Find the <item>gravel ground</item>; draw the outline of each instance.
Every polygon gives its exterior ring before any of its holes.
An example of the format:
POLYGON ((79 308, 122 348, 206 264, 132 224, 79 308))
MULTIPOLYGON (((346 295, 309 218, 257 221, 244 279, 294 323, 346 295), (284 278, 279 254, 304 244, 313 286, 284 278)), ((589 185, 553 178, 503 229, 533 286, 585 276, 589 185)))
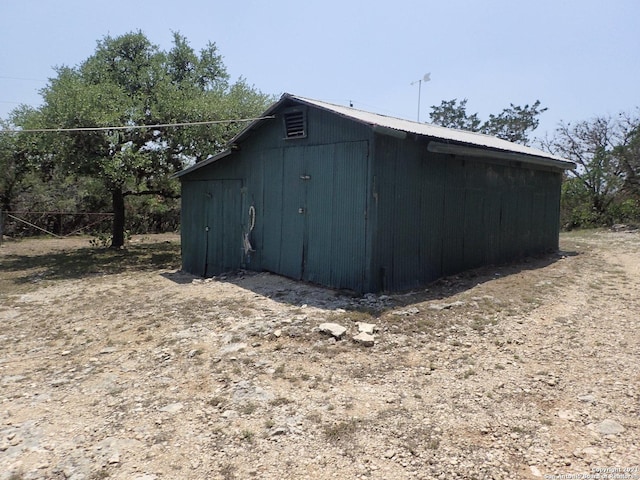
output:
POLYGON ((146 254, 135 258, 121 253, 116 262, 87 266, 80 261, 96 254, 87 239, 7 241, 0 251, 0 480, 39 479, 410 479, 640 478, 640 232, 598 232, 563 233, 560 253, 506 266, 481 269, 441 280, 424 290, 399 294, 355 296, 263 273, 239 272, 208 281, 178 271, 178 239, 172 236, 135 238, 128 250, 146 254), (352 339, 365 324, 375 324, 374 346, 356 343, 352 339), (334 322, 348 329, 340 340, 319 330, 320 324, 334 322))

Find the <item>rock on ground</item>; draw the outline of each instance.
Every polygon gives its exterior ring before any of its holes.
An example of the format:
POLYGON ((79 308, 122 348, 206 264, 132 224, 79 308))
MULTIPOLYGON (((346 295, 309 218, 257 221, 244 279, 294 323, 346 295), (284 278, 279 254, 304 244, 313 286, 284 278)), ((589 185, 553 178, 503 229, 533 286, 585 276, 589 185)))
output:
POLYGON ((155 269, 143 256, 167 247, 149 235, 148 250, 110 252, 114 263, 93 265, 80 275, 57 269, 61 262, 82 262, 87 254, 80 239, 6 242, 0 249, 0 480, 80 480, 247 479, 521 479, 590 474, 596 468, 640 466, 640 379, 638 375, 640 290, 640 234, 636 232, 574 232, 561 235, 563 253, 447 277, 420 291, 357 297, 264 273, 231 273, 203 282, 174 268, 155 269), (335 338, 358 334, 363 324, 376 325, 373 349, 335 338), (327 322, 343 328, 321 333, 318 326, 327 322))

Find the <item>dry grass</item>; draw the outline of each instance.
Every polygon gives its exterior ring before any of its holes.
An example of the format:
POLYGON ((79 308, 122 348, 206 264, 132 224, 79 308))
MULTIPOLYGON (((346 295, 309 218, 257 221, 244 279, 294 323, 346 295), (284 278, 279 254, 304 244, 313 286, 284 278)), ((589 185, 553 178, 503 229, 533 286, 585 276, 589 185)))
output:
MULTIPOLYGON (((350 296, 264 274, 205 282, 177 273, 178 244, 152 241, 128 247, 127 252, 93 251, 84 245, 47 250, 47 241, 17 242, 0 248, 0 314, 6 319, 0 340, 4 403, 15 427, 28 418, 47 418, 38 425, 54 448, 47 456, 68 456, 66 432, 83 432, 78 450, 89 451, 104 438, 139 435, 144 446, 129 450, 113 472, 135 464, 137 469, 191 478, 190 458, 199 459, 192 478, 279 478, 283 465, 291 469, 291 476, 411 478, 410 468, 438 479, 437 466, 455 457, 466 465, 482 466, 490 452, 507 469, 541 458, 582 471, 588 471, 586 460, 572 455, 581 448, 603 448, 633 456, 625 445, 637 443, 637 425, 627 411, 637 387, 634 375, 636 346, 637 276, 624 259, 640 254, 640 243, 602 240, 603 232, 562 235, 567 258, 552 255, 448 277, 420 291, 389 295, 382 301, 350 296), (342 322, 353 334, 357 321, 377 324, 375 347, 363 349, 347 339, 336 341, 316 332, 322 321, 342 322), (627 429, 624 439, 605 438, 601 444, 591 445, 592 434, 583 436, 585 425, 611 417, 621 419, 627 429), (558 409, 588 413, 578 422, 566 422, 557 416, 558 409), (576 398, 592 390, 599 402, 588 406, 576 398), (161 409, 179 401, 185 407, 171 415, 161 409), (51 401, 36 401, 40 393, 48 394, 51 401)), ((489 469, 460 478, 492 478, 489 469)))

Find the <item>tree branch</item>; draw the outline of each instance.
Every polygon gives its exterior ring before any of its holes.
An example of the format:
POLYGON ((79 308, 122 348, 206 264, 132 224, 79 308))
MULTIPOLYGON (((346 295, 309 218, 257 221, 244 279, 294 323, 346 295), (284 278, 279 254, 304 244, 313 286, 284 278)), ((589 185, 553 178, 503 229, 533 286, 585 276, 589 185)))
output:
POLYGON ((181 197, 181 195, 163 190, 146 190, 142 191, 127 191, 123 192, 123 196, 136 196, 153 195, 157 195, 161 196, 165 198, 169 198, 176 199, 181 197))

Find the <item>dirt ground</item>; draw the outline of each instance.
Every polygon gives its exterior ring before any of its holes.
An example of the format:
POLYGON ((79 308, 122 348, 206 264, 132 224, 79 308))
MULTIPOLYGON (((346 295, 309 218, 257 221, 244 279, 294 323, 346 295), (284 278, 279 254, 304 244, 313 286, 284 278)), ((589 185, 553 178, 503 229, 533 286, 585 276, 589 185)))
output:
POLYGON ((617 478, 640 479, 640 233, 599 231, 562 234, 560 253, 505 266, 481 269, 441 280, 424 290, 399 294, 354 296, 263 273, 239 272, 211 280, 199 279, 179 271, 179 242, 175 235, 134 237, 126 250, 112 251, 91 247, 88 238, 6 241, 0 249, 0 480, 37 479, 407 479, 454 479, 617 478), (376 324, 375 345, 369 348, 352 341, 360 322, 376 324), (318 331, 322 322, 335 322, 349 329, 339 340, 318 331))

